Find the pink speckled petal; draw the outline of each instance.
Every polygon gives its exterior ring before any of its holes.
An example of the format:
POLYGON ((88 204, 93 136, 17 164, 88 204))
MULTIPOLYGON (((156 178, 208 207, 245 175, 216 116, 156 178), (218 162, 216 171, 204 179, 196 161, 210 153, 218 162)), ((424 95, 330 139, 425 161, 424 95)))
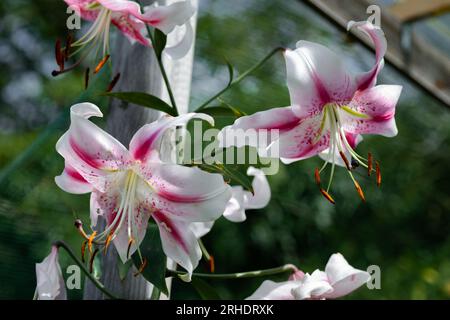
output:
POLYGON ((374 65, 369 71, 362 73, 358 74, 356 78, 357 82, 358 90, 362 90, 373 87, 376 83, 378 73, 380 72, 383 67, 384 63, 384 56, 386 52, 387 48, 387 42, 384 33, 380 27, 376 26, 371 23, 367 21, 362 21, 358 22, 350 21, 348 24, 347 29, 349 30, 355 27, 367 35, 372 41, 375 47, 376 53, 376 60, 374 65))
POLYGON ((401 93, 402 87, 395 85, 379 85, 363 91, 358 91, 349 105, 349 107, 360 113, 367 115, 367 119, 356 117, 340 109, 340 114, 343 120, 343 127, 346 132, 357 134, 377 134, 389 137, 395 136, 398 132, 395 121, 395 108, 398 100, 401 93))
POLYGON ((320 112, 325 104, 331 102, 346 102, 350 100, 356 90, 356 84, 352 75, 348 73, 340 58, 336 54, 326 47, 319 44, 306 41, 298 41, 296 50, 286 50, 285 55, 287 75, 287 83, 294 111, 299 118, 309 117, 320 112))
POLYGON ((122 14, 118 13, 112 13, 111 20, 114 25, 129 39, 132 44, 138 42, 145 46, 151 46, 151 43, 148 38, 145 37, 142 32, 146 32, 145 24, 143 22, 132 16, 122 14))
POLYGON ((58 141, 56 145, 56 149, 64 158, 66 162, 73 168, 87 181, 95 188, 103 192, 105 191, 109 182, 108 176, 114 171, 122 169, 128 165, 129 161, 129 153, 123 145, 113 137, 88 120, 92 116, 102 116, 100 109, 96 106, 90 103, 80 103, 71 107, 71 124, 69 129, 58 141))
POLYGON ((99 12, 100 7, 99 7, 92 9, 88 8, 88 6, 96 2, 96 0, 64 0, 69 7, 73 10, 81 17, 86 20, 91 21, 95 20, 97 17, 99 12))
POLYGON ((320 115, 303 120, 299 125, 286 132, 281 134, 278 144, 273 144, 272 148, 279 148, 279 153, 281 161, 287 164, 314 156, 329 147, 329 131, 325 129, 320 133, 321 119, 320 115))
POLYGON ((132 156, 137 160, 144 162, 155 156, 155 152, 158 153, 160 149, 161 139, 167 130, 179 126, 185 126, 191 119, 201 119, 207 121, 211 124, 215 124, 213 118, 205 114, 197 113, 187 113, 189 114, 184 114, 177 117, 164 117, 152 123, 145 125, 135 133, 130 143, 130 147, 129 148, 132 156))

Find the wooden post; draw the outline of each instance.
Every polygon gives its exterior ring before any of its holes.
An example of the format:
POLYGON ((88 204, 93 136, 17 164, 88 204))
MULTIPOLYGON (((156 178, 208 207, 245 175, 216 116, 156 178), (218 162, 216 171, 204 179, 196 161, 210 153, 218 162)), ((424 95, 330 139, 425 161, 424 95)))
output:
MULTIPOLYGON (((112 55, 114 74, 121 72, 121 78, 114 91, 137 91, 150 93, 161 98, 169 103, 168 94, 159 69, 156 58, 150 48, 146 48, 138 44, 132 45, 123 35, 118 35, 112 55)), ((142 125, 155 121, 161 116, 160 112, 130 104, 126 104, 113 99, 107 121, 107 131, 127 147, 133 135, 142 125)), ((124 280, 120 280, 117 264, 119 258, 114 246, 110 246, 107 254, 103 257, 102 282, 108 290, 114 292, 117 296, 127 299, 149 299, 154 288, 142 276, 134 277, 134 267, 130 270, 124 280)), ((194 46, 184 58, 174 61, 167 57, 164 58, 164 63, 178 107, 180 113, 186 113, 188 109, 192 71, 194 46)), ((84 299, 104 299, 103 294, 86 278, 85 284, 84 299)), ((183 28, 178 28, 168 36, 168 46, 178 41, 184 34, 183 28)), ((159 1, 160 5, 176 2, 175 0, 159 1)), ((195 31, 196 15, 190 20, 195 31)), ((142 2, 147 5, 154 1, 147 0, 142 2)), ((191 2, 197 6, 199 2, 195 0, 191 2)), ((173 262, 168 262, 173 267, 173 262)))

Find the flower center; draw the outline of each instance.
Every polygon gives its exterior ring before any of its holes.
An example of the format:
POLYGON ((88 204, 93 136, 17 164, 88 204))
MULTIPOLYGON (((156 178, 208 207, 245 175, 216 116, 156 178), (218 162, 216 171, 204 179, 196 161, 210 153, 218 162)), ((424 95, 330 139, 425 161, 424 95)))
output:
MULTIPOLYGON (((353 176, 352 171, 360 165, 368 170, 369 177, 373 170, 372 156, 369 152, 367 159, 360 155, 353 149, 356 144, 356 138, 351 137, 351 141, 349 141, 350 136, 345 132, 342 119, 342 114, 345 113, 354 117, 367 118, 367 116, 347 106, 334 103, 329 103, 324 106, 321 116, 321 123, 317 138, 317 142, 325 131, 329 131, 330 137, 327 158, 321 169, 316 169, 315 174, 316 183, 319 185, 321 193, 331 202, 334 204, 334 200, 329 193, 333 179, 335 166, 338 163, 343 164, 352 180, 359 195, 364 202, 365 200, 364 194, 359 184, 353 176), (328 184, 326 189, 321 188, 321 184, 320 175, 325 169, 330 162, 331 168, 328 184)), ((381 177, 378 162, 376 162, 377 184, 381 181, 381 177)))

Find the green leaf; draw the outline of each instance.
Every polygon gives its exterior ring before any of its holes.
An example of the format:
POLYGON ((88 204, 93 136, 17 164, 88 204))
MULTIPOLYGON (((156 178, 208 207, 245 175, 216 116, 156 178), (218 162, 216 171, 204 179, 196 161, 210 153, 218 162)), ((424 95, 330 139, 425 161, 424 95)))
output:
POLYGON ((227 66, 229 74, 229 83, 228 81, 227 87, 229 87, 232 83, 234 79, 234 69, 230 62, 225 58, 225 59, 227 66))
POLYGON ((176 110, 168 104, 159 98, 155 96, 141 92, 111 92, 109 93, 105 93, 105 95, 119 99, 126 102, 161 111, 173 116, 176 116, 176 110))
POLYGON ((154 34, 154 46, 155 52, 158 58, 160 59, 162 55, 162 53, 166 45, 167 41, 167 36, 163 32, 158 29, 155 29, 154 34))
POLYGON ((203 300, 221 300, 220 296, 214 288, 202 279, 195 277, 193 277, 191 282, 193 286, 203 300))
POLYGON ((119 274, 119 279, 123 281, 126 277, 129 271, 129 270, 133 264, 134 263, 130 260, 128 260, 124 265, 122 262, 120 258, 118 256, 118 263, 117 263, 119 274))
MULTIPOLYGON (((147 259, 147 265, 142 272, 143 277, 158 289, 165 294, 168 295, 168 291, 165 280, 166 268, 166 257, 163 251, 158 227, 154 224, 149 224, 146 235, 140 246, 141 257, 147 259)), ((132 257, 133 262, 138 270, 141 265, 141 259, 138 251, 136 251, 132 257)))

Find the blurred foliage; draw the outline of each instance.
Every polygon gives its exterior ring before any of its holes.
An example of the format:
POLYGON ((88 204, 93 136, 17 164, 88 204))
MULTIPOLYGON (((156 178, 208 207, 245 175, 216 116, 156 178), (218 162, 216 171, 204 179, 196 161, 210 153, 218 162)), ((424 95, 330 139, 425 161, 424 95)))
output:
MULTIPOLYGON (((399 84, 404 86, 396 117, 400 135, 393 139, 368 135, 358 149, 362 155, 370 151, 381 161, 383 184, 379 190, 362 170, 357 176, 366 193, 367 203, 361 203, 351 181, 343 170, 338 170, 331 190, 338 204, 333 206, 323 199, 314 183, 313 170, 322 163, 315 158, 280 167, 280 173, 268 178, 274 195, 267 209, 248 212, 246 223, 236 225, 221 218, 203 241, 216 260, 216 272, 233 272, 257 269, 293 263, 306 272, 325 267, 329 255, 340 251, 354 267, 362 268, 374 264, 379 265, 382 273, 381 290, 360 289, 348 298, 393 299, 450 298, 450 207, 448 165, 450 161, 450 115, 447 109, 386 64, 378 83, 399 84)), ((65 6, 62 1, 47 0, 33 1, 5 0, 0 3, 0 66, 5 72, 0 73, 0 168, 6 167, 24 151, 60 113, 64 113, 82 90, 82 73, 73 73, 54 79, 49 76, 53 66, 53 45, 56 37, 65 37, 65 6)), ((192 109, 227 84, 228 72, 225 58, 242 72, 279 45, 294 47, 296 41, 301 39, 323 43, 345 57, 350 69, 368 70, 373 62, 374 54, 357 43, 350 43, 345 36, 302 4, 294 1, 273 1, 201 0, 192 93, 192 109)), ((41 261, 50 252, 50 242, 56 239, 64 239, 76 248, 82 244, 72 225, 74 215, 88 221, 89 197, 70 195, 57 188, 52 179, 63 169, 63 161, 53 148, 65 126, 56 128, 30 158, 11 174, 0 186, 0 298, 32 298, 35 286, 34 263, 41 261)), ((260 70, 223 96, 225 102, 250 114, 267 108, 289 105, 283 58, 279 55, 273 58, 260 70)), ((253 292, 263 279, 209 281, 223 298, 244 298, 253 292)), ((174 298, 199 298, 190 285, 175 281, 173 292, 174 298)), ((63 270, 71 263, 67 256, 61 254, 63 270)), ((68 293, 73 298, 81 298, 81 291, 73 290, 68 293)), ((232 120, 224 118, 218 125, 226 125, 232 120)), ((206 271, 207 263, 202 261, 199 270, 206 271)))

